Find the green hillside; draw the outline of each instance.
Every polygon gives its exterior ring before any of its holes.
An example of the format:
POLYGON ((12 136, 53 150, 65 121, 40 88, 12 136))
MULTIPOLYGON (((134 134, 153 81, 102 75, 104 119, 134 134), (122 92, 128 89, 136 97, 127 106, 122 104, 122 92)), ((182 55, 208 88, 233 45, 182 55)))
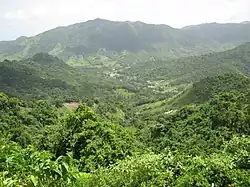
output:
POLYGON ((151 58, 153 56, 162 59, 195 55, 228 49, 240 44, 250 41, 249 24, 208 24, 180 29, 172 28, 166 25, 159 25, 147 24, 140 22, 116 22, 99 19, 83 22, 65 27, 59 27, 45 32, 33 37, 21 37, 14 41, 0 42, 0 58, 17 59, 30 57, 40 52, 50 53, 59 57, 68 63, 74 66, 96 67, 94 59, 99 58, 98 63, 110 62, 115 62, 119 63, 126 62, 130 62, 135 60, 140 61, 151 58))
POLYGON ((129 67, 118 70, 114 70, 107 67, 99 68, 90 68, 76 69, 68 65, 58 58, 44 53, 39 53, 30 58, 18 61, 4 61, 1 63, 2 67, 1 71, 3 72, 1 77, 2 85, 1 90, 9 94, 16 96, 20 96, 40 98, 56 98, 60 95, 64 95, 64 99, 69 98, 74 98, 74 100, 80 100, 90 98, 109 98, 113 96, 118 99, 124 96, 123 101, 135 106, 139 106, 156 102, 161 101, 160 106, 167 102, 172 97, 179 94, 192 84, 201 80, 207 77, 211 77, 221 75, 228 73, 236 74, 249 75, 250 69, 250 44, 246 43, 231 50, 204 55, 165 61, 159 60, 151 60, 134 64, 129 67), (121 95, 118 90, 123 90, 132 96, 129 97, 121 95))
POLYGON ((184 105, 198 103, 202 103, 209 100, 213 96, 218 94, 222 92, 245 92, 249 90, 250 86, 250 80, 249 78, 242 75, 236 74, 227 74, 219 76, 205 78, 198 82, 193 84, 193 86, 175 99, 173 102, 173 105, 181 106, 184 105))
POLYGON ((16 96, 28 99, 34 98, 39 99, 45 99, 52 100, 50 99, 65 100, 80 100, 86 97, 91 98, 98 97, 102 97, 105 92, 112 94, 112 90, 123 86, 123 84, 115 80, 108 77, 104 78, 102 74, 96 76, 94 72, 88 72, 74 69, 66 64, 61 60, 45 53, 39 53, 30 58, 18 61, 10 61, 6 60, 0 63, 0 90, 13 96, 16 96))
POLYGON ((154 61, 148 61, 144 63, 139 63, 132 66, 130 68, 119 72, 123 76, 134 77, 134 79, 141 82, 145 82, 149 80, 154 81, 165 80, 171 85, 178 85, 184 83, 186 84, 198 81, 209 76, 214 76, 221 75, 227 73, 238 73, 246 75, 249 75, 250 71, 250 42, 242 45, 231 50, 225 51, 223 52, 207 54, 208 55, 195 56, 173 60, 164 61, 160 60, 154 61))
POLYGON ((64 90, 69 89, 69 90, 74 88, 65 82, 59 79, 45 79, 41 77, 38 76, 39 72, 36 69, 27 67, 28 66, 18 64, 14 62, 6 61, 0 63, 0 81, 1 83, 0 90, 5 92, 11 95, 17 95, 21 96, 28 97, 31 95, 37 98, 41 98, 46 97, 49 92, 54 93, 52 92, 57 92, 57 91, 65 94, 64 90))
POLYGON ((248 90, 249 84, 250 62, 250 44, 247 43, 231 50, 218 53, 214 53, 207 55, 197 56, 167 61, 150 61, 143 63, 137 64, 128 69, 119 72, 118 75, 124 79, 134 83, 134 84, 138 85, 145 90, 153 90, 153 92, 159 94, 158 99, 152 100, 149 102, 143 103, 137 108, 139 113, 146 115, 149 115, 153 113, 161 113, 170 112, 184 105, 201 103, 207 101, 214 95, 224 92, 248 90))
POLYGON ((225 74, 218 76, 208 77, 187 86, 181 91, 173 97, 166 97, 166 99, 160 99, 155 102, 151 102, 137 107, 137 111, 141 114, 146 115, 164 113, 171 113, 177 109, 184 106, 192 104, 200 104, 206 102, 210 99, 215 95, 226 92, 238 92, 245 93, 249 91, 250 87, 250 78, 239 74, 225 74))
POLYGON ((213 23, 205 24, 183 27, 185 28, 182 29, 191 34, 197 35, 201 37, 205 37, 210 40, 214 40, 221 43, 234 43, 238 44, 243 43, 247 41, 249 41, 249 34, 245 31, 250 29, 250 25, 249 22, 244 22, 240 24, 232 23, 221 24, 213 23))

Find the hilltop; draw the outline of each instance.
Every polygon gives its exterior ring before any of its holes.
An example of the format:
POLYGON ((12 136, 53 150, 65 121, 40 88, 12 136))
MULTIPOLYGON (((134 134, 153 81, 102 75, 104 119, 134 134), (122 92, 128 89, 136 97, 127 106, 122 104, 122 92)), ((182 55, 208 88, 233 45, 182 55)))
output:
POLYGON ((69 64, 75 66, 94 67, 107 66, 118 67, 113 64, 130 63, 134 61, 142 61, 153 56, 162 59, 203 54, 216 51, 220 51, 231 48, 242 43, 250 41, 250 35, 249 33, 250 25, 242 23, 236 24, 205 24, 178 29, 165 25, 156 25, 139 22, 115 22, 107 20, 96 19, 85 22, 72 25, 65 27, 59 27, 45 32, 33 37, 21 37, 14 41, 8 41, 0 42, 0 58, 17 59, 30 57, 39 52, 43 52, 57 56, 69 64))

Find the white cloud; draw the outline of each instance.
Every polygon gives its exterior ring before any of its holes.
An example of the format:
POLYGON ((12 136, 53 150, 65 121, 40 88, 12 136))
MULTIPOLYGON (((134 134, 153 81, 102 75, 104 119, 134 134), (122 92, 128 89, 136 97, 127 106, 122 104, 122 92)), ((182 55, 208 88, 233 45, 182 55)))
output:
POLYGON ((20 1, 18 5, 10 2, 9 0, 8 6, 5 5, 7 9, 0 8, 0 14, 3 10, 4 18, 11 22, 15 22, 17 28, 24 24, 32 30, 28 34, 33 34, 61 25, 67 25, 88 20, 90 19, 99 18, 121 21, 127 20, 136 21, 140 20, 148 23, 167 24, 176 27, 181 27, 186 25, 197 24, 207 22, 238 22, 248 20, 250 20, 250 0, 125 0, 127 1, 119 0, 42 0, 24 0, 26 1, 17 0, 15 1, 20 1))
POLYGON ((26 15, 24 10, 20 9, 10 12, 6 12, 4 15, 5 18, 10 19, 22 19, 20 20, 25 19, 27 18, 27 15, 26 15))

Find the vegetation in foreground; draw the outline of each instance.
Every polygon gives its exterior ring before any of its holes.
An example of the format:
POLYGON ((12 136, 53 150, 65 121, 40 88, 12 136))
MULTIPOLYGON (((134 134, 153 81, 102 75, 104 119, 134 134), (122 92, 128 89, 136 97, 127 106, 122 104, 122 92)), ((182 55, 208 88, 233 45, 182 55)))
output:
POLYGON ((0 186, 26 186, 30 187, 39 186, 84 186, 88 187, 97 186, 103 187, 166 186, 194 186, 209 187, 213 185, 218 186, 250 186, 250 125, 250 82, 248 77, 249 73, 249 43, 230 51, 171 61, 146 62, 141 70, 137 63, 130 69, 121 70, 113 77, 106 73, 94 69, 79 71, 69 66, 57 58, 44 53, 40 53, 26 60, 14 61, 4 61, 0 63, 0 89, 5 93, 0 93, 0 175, 0 186), (69 105, 72 100, 79 107, 71 109, 64 107, 69 105))
POLYGON ((138 119, 132 124, 125 126, 119 125, 116 121, 111 122, 108 118, 102 117, 92 109, 84 105, 80 105, 75 111, 69 111, 61 108, 57 108, 45 101, 28 102, 15 98, 9 97, 4 94, 0 94, 0 122, 2 131, 0 153, 0 186, 128 186, 209 186, 213 183, 217 186, 227 186, 231 184, 238 186, 250 186, 249 162, 250 156, 250 132, 249 123, 250 117, 249 92, 245 92, 226 92, 214 96, 207 102, 197 105, 188 105, 170 114, 160 114, 138 119))

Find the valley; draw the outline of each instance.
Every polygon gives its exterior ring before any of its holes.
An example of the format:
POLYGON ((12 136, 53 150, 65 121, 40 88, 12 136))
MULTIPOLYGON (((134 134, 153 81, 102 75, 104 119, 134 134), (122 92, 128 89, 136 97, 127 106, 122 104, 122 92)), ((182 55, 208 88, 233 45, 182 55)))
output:
POLYGON ((185 187, 236 186, 250 186, 250 164, 250 29, 250 23, 220 24, 214 23, 191 26, 178 29, 165 25, 157 25, 140 22, 118 22, 96 19, 64 27, 58 27, 32 37, 21 37, 16 40, 0 42, 0 186, 22 186, 33 187, 37 186, 80 187, 133 187, 137 186, 146 187, 170 186, 185 187))

